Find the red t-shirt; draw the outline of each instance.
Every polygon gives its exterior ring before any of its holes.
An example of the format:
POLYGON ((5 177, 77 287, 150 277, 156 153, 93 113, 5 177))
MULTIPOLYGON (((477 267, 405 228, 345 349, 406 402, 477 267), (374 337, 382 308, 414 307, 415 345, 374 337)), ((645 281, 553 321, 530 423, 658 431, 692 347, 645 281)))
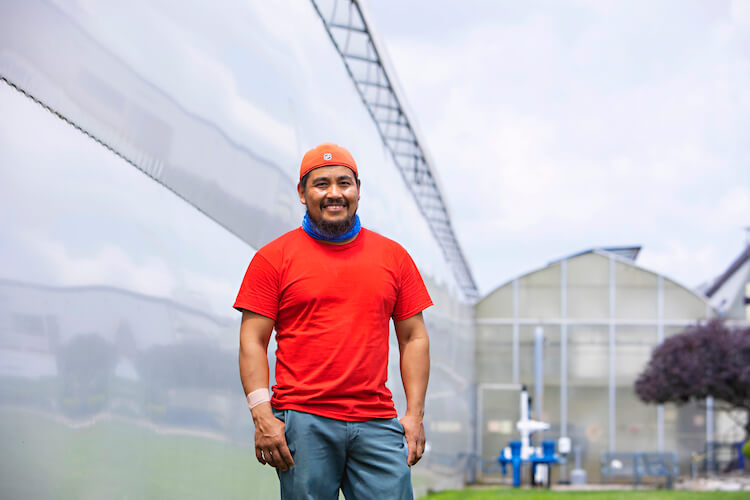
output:
POLYGON ((388 356, 389 319, 404 320, 433 304, 412 258, 400 245, 376 233, 363 228, 355 240, 343 245, 328 244, 314 239, 298 227, 258 250, 248 267, 234 307, 251 311, 275 320, 277 345, 275 379, 271 404, 276 409, 293 409, 340 420, 359 421, 397 416, 391 394, 386 387, 388 356))

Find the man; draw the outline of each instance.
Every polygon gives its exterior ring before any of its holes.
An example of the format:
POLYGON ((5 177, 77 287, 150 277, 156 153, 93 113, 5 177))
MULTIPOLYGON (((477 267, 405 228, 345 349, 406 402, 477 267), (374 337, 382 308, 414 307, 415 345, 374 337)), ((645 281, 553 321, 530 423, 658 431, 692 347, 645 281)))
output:
POLYGON ((298 194, 307 211, 301 227, 287 233, 260 249, 251 261, 234 305, 242 314, 239 360, 241 378, 255 426, 255 449, 258 462, 276 467, 280 482, 282 499, 337 499, 340 488, 347 499, 412 499, 410 469, 424 453, 425 437, 422 421, 429 370, 429 342, 421 311, 433 304, 413 260, 399 244, 360 226, 357 210, 361 187, 356 163, 347 149, 327 142, 305 153, 301 164, 298 194), (393 318, 400 351, 401 372, 407 403, 406 413, 399 422, 387 383, 389 320, 393 318), (274 327, 277 341, 275 383, 270 399, 267 346, 274 327))

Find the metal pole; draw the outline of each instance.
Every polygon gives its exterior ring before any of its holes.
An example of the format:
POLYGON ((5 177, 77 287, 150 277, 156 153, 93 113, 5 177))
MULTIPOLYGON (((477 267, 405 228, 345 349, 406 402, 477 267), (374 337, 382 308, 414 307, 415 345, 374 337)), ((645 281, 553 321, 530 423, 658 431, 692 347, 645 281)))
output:
MULTIPOLYGON (((561 318, 560 361, 560 433, 561 437, 568 437, 568 395, 567 391, 568 387, 568 336, 567 313, 567 260, 561 261, 561 318)), ((567 465, 562 463, 560 474, 561 481, 567 481, 567 465)))
MULTIPOLYGON (((535 406, 535 420, 542 421, 544 386, 543 346, 544 342, 544 330, 542 326, 536 326, 534 333, 534 374, 535 388, 534 392, 535 406)), ((540 445, 543 439, 543 431, 539 431, 536 442, 540 445)))
POLYGON ((616 292, 615 260, 614 255, 610 255, 609 266, 609 451, 613 453, 616 449, 616 435, 615 431, 616 415, 616 363, 615 322, 614 324, 616 310, 615 306, 616 292))
MULTIPOLYGON (((714 458, 714 445, 715 441, 714 428, 714 399, 711 395, 706 398, 706 439, 707 447, 706 445, 707 457, 707 472, 713 472, 715 467, 714 458)), ((709 303, 706 303, 706 320, 710 320, 712 313, 709 303)))
MULTIPOLYGON (((657 342, 659 345, 663 343, 664 339, 664 281, 663 276, 659 275, 657 279, 657 342)), ((657 449, 660 453, 664 451, 664 405, 660 404, 657 408, 657 449)))
POLYGON ((706 398, 706 439, 707 447, 706 445, 707 459, 707 473, 714 471, 715 464, 714 463, 714 443, 715 439, 714 432, 714 399, 711 395, 706 398))
POLYGON ((519 284, 518 279, 514 279, 512 287, 513 297, 513 340, 512 351, 513 355, 512 366, 512 381, 515 385, 520 383, 520 335, 518 318, 519 320, 519 284))
POLYGON ((478 383, 476 392, 477 396, 477 414, 476 443, 476 448, 478 456, 478 459, 476 463, 476 477, 481 477, 482 473, 483 453, 483 439, 484 417, 483 388, 483 384, 478 383))

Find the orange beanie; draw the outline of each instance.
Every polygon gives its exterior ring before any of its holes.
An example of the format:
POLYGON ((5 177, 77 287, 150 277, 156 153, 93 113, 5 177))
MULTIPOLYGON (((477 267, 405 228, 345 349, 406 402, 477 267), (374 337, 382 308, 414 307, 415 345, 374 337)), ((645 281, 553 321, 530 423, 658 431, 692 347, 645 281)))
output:
POLYGON ((356 164, 350 152, 345 148, 333 143, 323 143, 308 151, 304 156, 301 163, 300 174, 300 180, 309 172, 314 169, 324 166, 340 165, 348 167, 354 172, 356 177, 358 177, 358 173, 356 164))

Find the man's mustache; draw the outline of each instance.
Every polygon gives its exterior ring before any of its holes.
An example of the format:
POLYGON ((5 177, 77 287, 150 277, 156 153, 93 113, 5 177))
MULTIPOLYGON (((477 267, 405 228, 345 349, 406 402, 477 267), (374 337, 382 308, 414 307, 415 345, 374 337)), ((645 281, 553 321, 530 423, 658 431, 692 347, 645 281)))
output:
POLYGON ((339 200, 327 200, 321 203, 321 208, 324 208, 328 206, 335 205, 342 205, 346 207, 348 207, 348 203, 343 199, 339 200))

